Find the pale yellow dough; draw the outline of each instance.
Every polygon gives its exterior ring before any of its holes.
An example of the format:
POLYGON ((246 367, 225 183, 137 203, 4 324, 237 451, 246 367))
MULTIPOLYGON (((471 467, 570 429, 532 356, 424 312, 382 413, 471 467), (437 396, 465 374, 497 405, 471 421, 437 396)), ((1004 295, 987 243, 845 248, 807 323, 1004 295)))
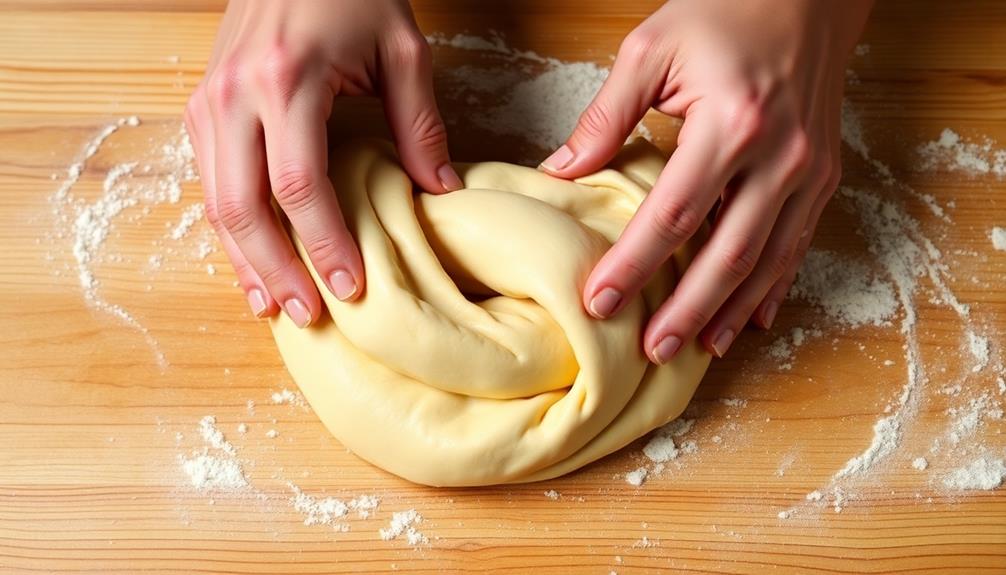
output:
POLYGON ((329 170, 348 224, 361 248, 367 275, 365 295, 355 303, 342 303, 329 293, 298 243, 298 250, 315 279, 329 313, 310 329, 298 329, 283 313, 271 322, 276 342, 292 376, 324 424, 350 450, 374 464, 414 482, 445 487, 542 480, 567 473, 620 448, 682 413, 711 360, 695 342, 689 342, 671 363, 658 367, 648 363, 640 349, 645 317, 665 299, 702 241, 695 238, 675 254, 666 277, 656 279, 613 320, 595 321, 583 310, 580 293, 588 273, 623 229, 662 169, 666 159, 648 143, 629 144, 605 170, 572 182, 554 178, 532 168, 492 162, 456 166, 467 189, 443 195, 417 194, 388 143, 363 139, 334 151, 329 170))

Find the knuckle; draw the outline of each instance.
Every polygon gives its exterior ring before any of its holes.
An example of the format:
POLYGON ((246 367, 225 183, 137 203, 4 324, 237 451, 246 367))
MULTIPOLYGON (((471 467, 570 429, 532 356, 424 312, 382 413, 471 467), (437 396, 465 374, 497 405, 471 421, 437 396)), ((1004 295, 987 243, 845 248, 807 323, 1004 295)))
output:
POLYGON ((300 81, 303 65, 298 58, 294 57, 288 48, 281 44, 277 44, 269 50, 265 57, 261 60, 256 70, 256 78, 261 88, 267 93, 275 96, 282 102, 288 102, 295 92, 300 81))
POLYGON ((290 269, 295 265, 296 259, 292 254, 288 254, 286 257, 282 258, 275 264, 263 267, 257 270, 260 278, 269 286, 275 286, 284 282, 285 278, 289 275, 290 269))
POLYGON ((204 213, 207 220, 215 229, 219 229, 221 223, 217 208, 216 201, 208 195, 206 195, 203 202, 204 206, 204 213))
POLYGON ((796 252, 796 246, 787 246, 774 249, 765 253, 762 258, 762 264, 765 270, 772 279, 777 279, 783 276, 788 270, 792 262, 796 252))
POLYGON ((206 101, 206 92, 202 83, 199 85, 190 96, 186 103, 184 114, 186 121, 190 123, 194 123, 195 119, 202 116, 202 111, 206 101))
POLYGON ((411 134, 413 141, 417 146, 426 151, 439 150, 446 146, 447 138, 446 129, 441 118, 435 108, 424 108, 413 120, 411 127, 411 134))
POLYGON ((393 64, 408 66, 415 66, 430 61, 430 48, 425 39, 410 29, 390 34, 387 43, 387 53, 393 64))
POLYGON ((232 60, 228 60, 220 65, 220 66, 207 81, 207 90, 206 95, 210 106, 222 111, 233 108, 242 87, 242 71, 240 66, 232 60))
POLYGON ((237 241, 250 235, 257 229, 257 210, 244 198, 240 194, 223 191, 217 201, 216 206, 216 213, 220 223, 237 241))
POLYGON ((724 115, 727 130, 733 143, 731 151, 735 154, 751 145, 761 133, 764 127, 765 119, 765 113, 760 103, 752 95, 751 97, 738 99, 727 106, 724 115))
POLYGON ((754 245, 748 240, 733 242, 719 251, 719 257, 721 268, 726 274, 728 279, 735 285, 751 274, 757 264, 759 255, 754 245))
POLYGON ((312 171, 303 166, 289 164, 281 167, 275 180, 273 192, 280 205, 288 212, 301 212, 311 207, 317 199, 317 180, 312 171))
POLYGON ((792 137, 789 143, 789 155, 791 163, 791 169, 795 171, 804 171, 810 166, 813 160, 813 148, 810 137, 804 130, 798 130, 792 137))
POLYGON ((328 233, 329 234, 312 236, 304 240, 307 250, 311 257, 312 261, 317 263, 326 262, 338 263, 343 262, 348 260, 348 248, 347 243, 339 240, 334 234, 328 233))
POLYGON ((599 139, 610 133, 611 120, 612 116, 610 109, 607 103, 599 100, 594 102, 585 109, 579 120, 579 131, 588 138, 593 139, 599 139))
POLYGON ((694 335, 711 321, 713 313, 694 306, 688 306, 674 312, 679 315, 683 325, 687 326, 688 335, 694 335))
POLYGON ((645 261, 635 256, 625 257, 622 263, 623 268, 620 275, 627 280, 627 286, 641 286, 646 283, 652 271, 645 261))
POLYGON ((675 246, 693 235, 702 223, 702 217, 691 203, 674 200, 656 203, 653 219, 654 231, 660 241, 665 245, 670 247, 675 246))
POLYGON ((618 53, 618 57, 626 59, 631 64, 640 64, 646 61, 653 56, 661 40, 661 35, 646 27, 639 27, 627 35, 621 44, 618 53))

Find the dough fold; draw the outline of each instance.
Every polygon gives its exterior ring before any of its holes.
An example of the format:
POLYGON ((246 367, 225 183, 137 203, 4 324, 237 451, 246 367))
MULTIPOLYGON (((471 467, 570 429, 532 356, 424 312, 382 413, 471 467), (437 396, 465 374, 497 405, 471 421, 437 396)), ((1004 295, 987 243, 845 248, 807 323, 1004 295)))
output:
POLYGON ((367 275, 366 293, 356 303, 342 303, 330 293, 295 236, 294 243, 323 296, 327 312, 312 328, 299 329, 282 313, 269 323, 289 372, 323 423, 348 448, 371 463, 414 482, 439 486, 464 486, 541 480, 567 473, 618 449, 681 414, 709 365, 709 354, 690 341, 673 361, 660 367, 649 364, 639 348, 646 318, 667 296, 705 238, 705 229, 677 251, 659 276, 614 319, 594 321, 582 308, 580 292, 589 272, 622 231, 663 168, 666 159, 646 141, 627 145, 606 169, 575 181, 558 180, 535 169, 495 162, 456 165, 466 188, 446 195, 415 194, 389 143, 360 139, 334 150, 329 171, 348 225, 360 247, 367 275))

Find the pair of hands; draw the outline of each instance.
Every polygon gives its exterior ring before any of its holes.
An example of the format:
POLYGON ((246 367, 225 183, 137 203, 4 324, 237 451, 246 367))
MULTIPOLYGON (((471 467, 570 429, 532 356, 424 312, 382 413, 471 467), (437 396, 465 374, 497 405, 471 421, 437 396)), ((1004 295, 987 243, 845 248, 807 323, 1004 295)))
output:
MULTIPOLYGON (((796 274, 821 213, 839 182, 840 111, 845 65, 870 11, 872 0, 749 0, 669 0, 624 39, 608 80, 581 117, 569 140, 540 165, 543 170, 562 178, 576 178, 602 168, 615 154, 649 108, 684 119, 675 151, 652 190, 619 239, 590 274, 583 293, 585 310, 601 319, 617 314, 684 241, 693 235, 720 199, 711 235, 669 299, 652 315, 642 341, 649 359, 660 364, 673 358, 683 342, 697 336, 711 352, 721 357, 750 318, 767 329, 796 274)), ((361 257, 340 213, 337 196, 327 176, 326 122, 336 96, 379 95, 405 170, 425 191, 442 194, 464 186, 449 162, 445 129, 434 98, 430 52, 405 0, 342 0, 335 2, 232 0, 226 10, 206 76, 189 101, 184 118, 195 147, 206 198, 206 215, 220 237, 254 313, 261 318, 283 311, 304 328, 321 314, 321 297, 269 205, 273 195, 303 242, 313 264, 336 298, 352 302, 366 289, 361 257)))

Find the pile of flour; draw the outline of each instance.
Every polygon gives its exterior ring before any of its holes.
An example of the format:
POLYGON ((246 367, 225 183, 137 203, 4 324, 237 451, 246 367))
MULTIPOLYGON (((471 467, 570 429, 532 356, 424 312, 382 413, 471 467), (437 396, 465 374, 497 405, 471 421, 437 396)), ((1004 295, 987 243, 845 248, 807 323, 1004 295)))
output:
MULTIPOLYGON (((449 37, 439 34, 432 34, 426 38, 432 46, 458 50, 479 51, 482 56, 480 63, 451 68, 436 68, 435 74, 444 94, 452 99, 452 106, 441 106, 448 124, 463 124, 465 129, 480 128, 495 136, 511 136, 531 146, 534 156, 525 160, 533 165, 564 143, 571 133, 579 117, 608 77, 609 69, 592 62, 566 62, 509 47, 501 35, 492 35, 486 38, 462 34, 449 37)), ((638 136, 650 138, 649 131, 641 122, 637 129, 638 136)))

